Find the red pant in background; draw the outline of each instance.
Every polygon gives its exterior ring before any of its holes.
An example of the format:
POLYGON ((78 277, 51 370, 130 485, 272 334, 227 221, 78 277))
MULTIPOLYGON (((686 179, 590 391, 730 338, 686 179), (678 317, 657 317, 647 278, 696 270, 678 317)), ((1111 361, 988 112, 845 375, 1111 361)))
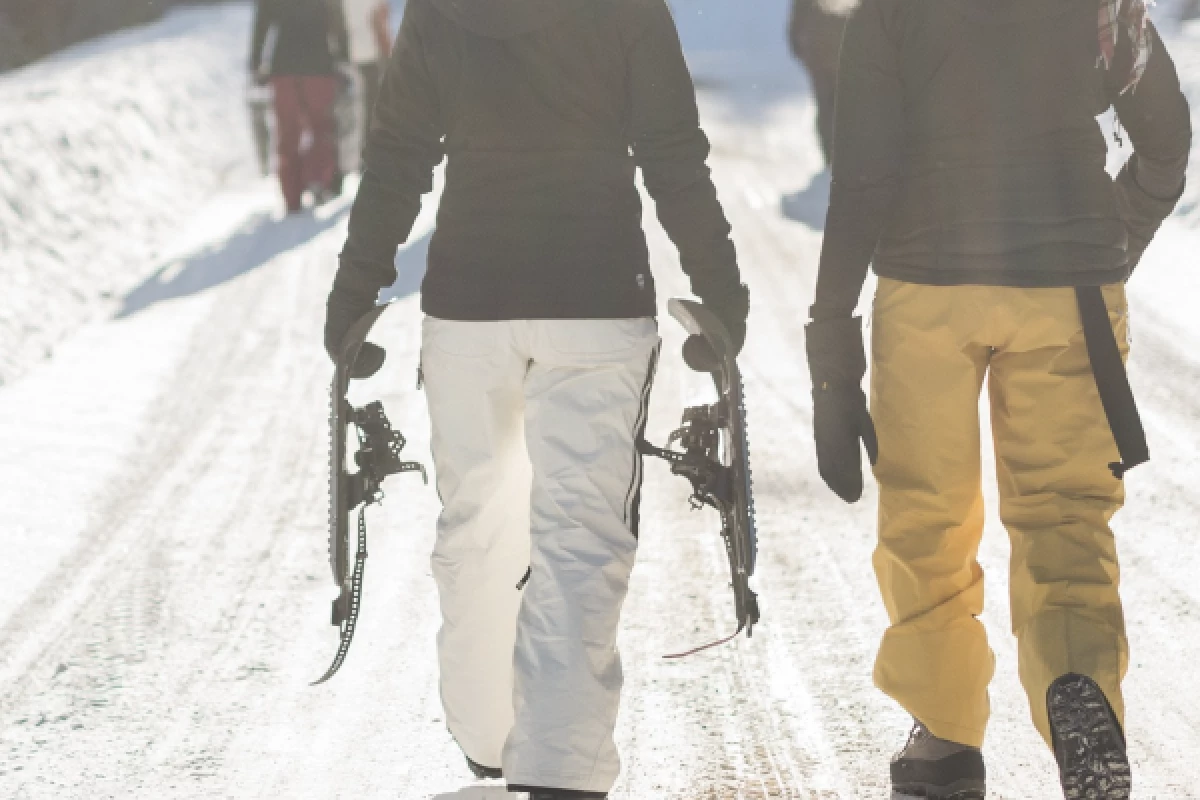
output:
POLYGON ((276 76, 272 80, 277 128, 280 184, 289 212, 300 210, 304 189, 315 184, 324 189, 331 189, 337 168, 337 141, 334 108, 337 81, 331 76, 290 76, 276 76), (305 142, 304 132, 310 133, 309 142, 305 142))

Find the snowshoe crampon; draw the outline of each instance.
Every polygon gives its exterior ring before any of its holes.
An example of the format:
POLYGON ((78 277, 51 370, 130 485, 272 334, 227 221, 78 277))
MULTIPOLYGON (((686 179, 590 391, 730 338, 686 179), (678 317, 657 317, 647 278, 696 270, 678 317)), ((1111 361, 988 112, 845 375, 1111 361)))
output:
POLYGON ((729 562, 737 628, 731 636, 709 645, 667 658, 683 657, 731 641, 745 629, 749 637, 760 618, 756 594, 750 589, 749 580, 754 575, 757 553, 757 539, 742 380, 731 338, 719 319, 699 303, 674 297, 668 304, 669 313, 692 335, 702 337, 716 357, 712 374, 717 394, 716 403, 684 409, 681 427, 670 436, 665 449, 641 442, 642 453, 667 461, 673 473, 689 480, 693 488, 692 503, 694 508, 711 507, 719 512, 722 524, 721 533, 729 562))
POLYGON ((381 403, 373 402, 361 408, 353 407, 346 397, 351 380, 370 378, 383 366, 384 350, 364 341, 375 323, 386 309, 386 305, 377 307, 359 319, 346 335, 339 350, 331 392, 329 489, 330 505, 329 534, 329 562, 339 595, 333 603, 331 621, 340 631, 339 647, 332 665, 314 685, 327 681, 339 670, 344 661, 353 638, 361 603, 363 574, 367 555, 365 508, 383 499, 382 483, 387 476, 403 472, 418 472, 425 478, 425 468, 418 463, 401 460, 400 454, 406 443, 405 438, 392 428, 381 403), (358 448, 354 456, 355 472, 347 466, 347 452, 351 428, 355 431, 358 448), (358 510, 357 549, 352 562, 350 536, 351 516, 358 510))

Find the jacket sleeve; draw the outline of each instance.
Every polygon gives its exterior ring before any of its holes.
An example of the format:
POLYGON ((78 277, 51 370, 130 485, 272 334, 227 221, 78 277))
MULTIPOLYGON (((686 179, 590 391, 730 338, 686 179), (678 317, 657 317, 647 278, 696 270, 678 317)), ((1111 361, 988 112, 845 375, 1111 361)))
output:
POLYGON ((808 24, 812 17, 812 7, 814 0, 794 0, 789 21, 788 36, 790 48, 794 57, 803 62, 808 54, 808 41, 810 33, 808 24))
POLYGON ((421 207, 420 197, 433 189, 433 170, 444 156, 443 127, 440 103, 425 53, 421 29, 427 0, 408 0, 396 45, 387 67, 367 145, 363 178, 349 219, 349 232, 333 290, 374 298, 379 290, 395 282, 394 262, 397 246, 407 239, 421 207))
POLYGON ((894 32, 890 30, 887 0, 864 0, 848 21, 840 58, 831 189, 812 315, 815 320, 850 316, 857 304, 876 245, 890 216, 904 167, 905 127, 904 93, 894 32))
POLYGON ((639 0, 631 5, 638 10, 639 23, 629 50, 630 122, 631 143, 636 161, 642 171, 645 187, 655 202, 658 218, 680 254, 682 267, 690 279, 693 293, 703 300, 719 303, 741 292, 741 279, 729 224, 717 196, 706 161, 710 151, 709 141, 700 127, 694 86, 684 58, 674 21, 664 0, 639 0))
POLYGON ((1120 124, 1126 131, 1135 151, 1119 174, 1114 184, 1117 200, 1129 234, 1129 262, 1131 270, 1135 266, 1161 224, 1173 211, 1183 191, 1191 143, 1190 112, 1173 62, 1164 44, 1151 24, 1152 53, 1138 86, 1121 93, 1110 91, 1120 124))
POLYGON ((257 73, 262 67, 262 60, 267 34, 275 21, 273 13, 272 0, 257 0, 255 7, 255 15, 254 19, 249 64, 249 70, 253 73, 257 73))

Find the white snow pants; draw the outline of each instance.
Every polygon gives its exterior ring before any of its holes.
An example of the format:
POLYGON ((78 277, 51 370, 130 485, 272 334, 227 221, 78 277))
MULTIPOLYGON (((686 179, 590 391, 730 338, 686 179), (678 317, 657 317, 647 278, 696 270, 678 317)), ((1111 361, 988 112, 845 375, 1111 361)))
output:
POLYGON ((642 466, 635 444, 643 431, 660 342, 655 319, 580 320, 450 321, 427 317, 423 327, 422 365, 432 425, 432 450, 442 504, 431 567, 439 589, 443 623, 438 638, 442 698, 448 727, 468 757, 487 767, 501 766, 510 789, 565 788, 599 798, 613 786, 621 767, 613 736, 623 676, 615 638, 636 550, 642 466))

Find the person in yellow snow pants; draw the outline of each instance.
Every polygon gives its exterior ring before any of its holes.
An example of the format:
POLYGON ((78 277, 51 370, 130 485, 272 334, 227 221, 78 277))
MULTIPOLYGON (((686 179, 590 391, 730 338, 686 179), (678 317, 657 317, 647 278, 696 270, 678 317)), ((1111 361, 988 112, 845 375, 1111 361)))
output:
POLYGON ((1130 800, 1132 789, 1121 684, 1130 659, 1121 606, 1117 547, 1109 521, 1124 502, 1121 477, 1150 456, 1123 360, 1128 356, 1125 283, 1182 194, 1191 142, 1190 112, 1169 53, 1147 16, 1145 0, 1055 3, 958 0, 952 3, 860 0, 847 25, 840 52, 829 207, 806 346, 813 385, 814 438, 820 475, 839 497, 853 503, 862 496, 864 446, 879 484, 879 538, 873 564, 890 624, 883 635, 873 675, 877 685, 914 717, 909 740, 889 765, 894 797, 983 800, 987 786, 983 753, 994 659, 983 627, 984 575, 977 559, 983 528, 980 397, 987 384, 999 489, 999 513, 1012 541, 1010 588, 1020 672, 1035 727, 1054 751, 1065 800, 1130 800), (1114 179, 1107 171, 1108 149, 1096 116, 1112 109, 1134 150, 1114 179), (870 267, 880 277, 873 311, 870 404, 862 385, 868 367, 857 303, 870 267))
MULTIPOLYGON (((1018 638, 1020 674, 1038 730, 1050 741, 1045 699, 1051 683, 1062 674, 1078 673, 1095 679, 1123 723, 1120 685, 1129 661, 1120 599, 1117 548, 1109 521, 1123 503, 1123 486, 1107 466, 1118 456, 1097 390, 1073 290, 964 286, 936 287, 880 279, 874 306, 872 339, 871 410, 878 436, 879 542, 873 562, 890 622, 875 665, 875 682, 939 738, 979 747, 984 741, 993 658, 983 626, 984 574, 976 558, 983 531, 979 398, 986 381, 999 485, 999 513, 1012 541, 1010 584, 1013 631, 1018 638)), ((1120 283, 1103 289, 1122 354, 1128 353, 1125 289, 1120 283)))

